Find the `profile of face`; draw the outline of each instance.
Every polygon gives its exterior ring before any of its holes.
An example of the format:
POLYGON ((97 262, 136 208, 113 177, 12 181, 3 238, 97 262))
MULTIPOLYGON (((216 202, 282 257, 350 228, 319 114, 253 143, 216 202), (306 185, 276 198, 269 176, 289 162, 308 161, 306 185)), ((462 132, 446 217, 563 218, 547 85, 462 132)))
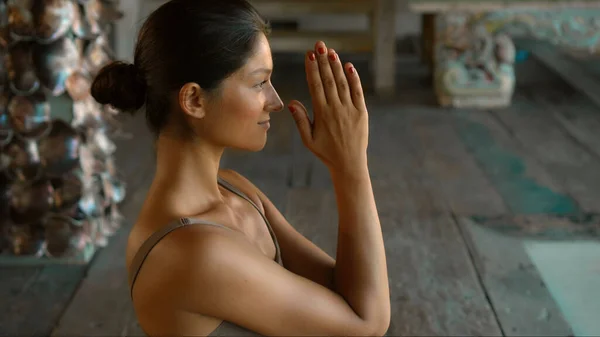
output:
POLYGON ((270 46, 267 38, 264 34, 260 34, 256 41, 255 49, 243 66, 228 77, 223 80, 219 88, 211 93, 205 93, 197 83, 186 83, 179 92, 178 101, 179 107, 186 117, 186 122, 191 126, 193 134, 201 141, 224 147, 250 151, 259 151, 265 146, 267 139, 267 132, 270 126, 270 113, 283 110, 283 103, 271 82, 271 76, 273 69, 273 63, 270 46))
POLYGON ((211 146, 251 151, 261 150, 266 144, 270 113, 283 110, 283 104, 271 82, 273 63, 268 37, 270 30, 268 23, 256 10, 248 0, 169 0, 150 14, 140 29, 134 52, 134 63, 115 61, 102 68, 96 76, 91 87, 91 94, 98 103, 110 105, 119 111, 134 113, 144 107, 147 124, 158 139, 175 138, 211 146))

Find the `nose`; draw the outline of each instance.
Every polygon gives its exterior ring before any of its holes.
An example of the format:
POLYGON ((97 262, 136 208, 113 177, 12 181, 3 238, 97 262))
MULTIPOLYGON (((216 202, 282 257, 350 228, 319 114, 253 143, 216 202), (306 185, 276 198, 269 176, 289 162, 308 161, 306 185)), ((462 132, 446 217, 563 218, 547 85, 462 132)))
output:
POLYGON ((274 112, 279 112, 283 110, 284 106, 283 102, 282 101, 274 87, 271 86, 271 92, 269 96, 268 102, 267 111, 274 112))

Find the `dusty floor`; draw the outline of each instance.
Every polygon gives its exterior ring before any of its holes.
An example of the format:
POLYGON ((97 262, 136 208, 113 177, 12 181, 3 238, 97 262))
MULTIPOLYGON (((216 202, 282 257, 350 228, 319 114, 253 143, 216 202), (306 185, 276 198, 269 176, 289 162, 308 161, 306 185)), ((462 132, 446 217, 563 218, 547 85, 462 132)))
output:
MULTIPOLYGON (((370 166, 387 248, 392 295, 393 319, 388 336, 440 335, 556 335, 600 335, 598 287, 600 283, 600 255, 597 241, 600 231, 600 109, 533 59, 518 66, 519 84, 512 108, 493 111, 445 110, 435 106, 426 71, 413 57, 399 62, 397 96, 386 100, 370 99, 370 166)), ((124 227, 88 266, 0 267, 0 335, 15 336, 123 336, 140 334, 129 302, 123 256, 128 229, 124 227)), ((228 153, 222 165, 237 169, 264 190, 300 231, 331 253, 335 251, 336 210, 326 170, 301 145, 288 113, 274 114, 268 147, 263 152, 254 154, 228 153)), ((132 140, 119 140, 118 160, 128 183, 128 197, 121 210, 130 221, 134 220, 154 171, 150 136, 141 116, 125 118, 127 130, 135 136, 132 140)), ((273 80, 284 100, 307 98, 302 66, 296 58, 281 57, 275 59, 277 76, 273 80)), ((358 70, 366 77, 367 64, 357 61, 358 70)))

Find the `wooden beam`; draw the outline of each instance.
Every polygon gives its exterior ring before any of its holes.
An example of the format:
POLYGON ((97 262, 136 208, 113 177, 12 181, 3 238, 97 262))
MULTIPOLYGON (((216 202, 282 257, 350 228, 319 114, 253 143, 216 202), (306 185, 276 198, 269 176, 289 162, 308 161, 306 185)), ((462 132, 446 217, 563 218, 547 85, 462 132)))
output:
POLYGON ((507 0, 483 1, 466 0, 460 1, 447 1, 437 0, 433 1, 409 0, 408 7, 411 11, 422 13, 436 13, 454 11, 466 11, 470 12, 491 11, 510 9, 562 9, 585 8, 600 8, 600 1, 592 0, 566 1, 567 0, 548 1, 507 0))
POLYGON ((354 32, 350 33, 304 32, 299 31, 273 31, 269 37, 270 44, 273 51, 282 52, 305 52, 313 47, 316 41, 323 40, 329 48, 332 48, 339 52, 371 52, 373 49, 373 42, 369 33, 358 33, 354 32))
POLYGON ((318 14, 368 14, 373 11, 374 6, 372 1, 357 0, 335 1, 307 0, 300 1, 298 0, 252 0, 251 2, 263 16, 269 19, 274 18, 295 18, 303 15, 318 14))
POLYGON ((373 14, 371 23, 374 43, 373 58, 373 79, 375 92, 379 95, 386 96, 392 94, 395 88, 395 77, 396 69, 395 62, 396 50, 395 17, 396 13, 395 8, 395 0, 377 0, 375 12, 373 14))

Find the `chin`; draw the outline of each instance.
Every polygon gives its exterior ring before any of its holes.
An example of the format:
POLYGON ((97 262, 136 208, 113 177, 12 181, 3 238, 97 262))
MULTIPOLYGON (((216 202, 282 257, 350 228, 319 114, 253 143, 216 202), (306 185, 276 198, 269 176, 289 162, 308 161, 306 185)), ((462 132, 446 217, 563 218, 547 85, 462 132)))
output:
POLYGON ((254 152, 259 152, 263 150, 265 148, 266 144, 266 138, 264 141, 260 142, 248 142, 242 145, 238 146, 233 146, 234 149, 243 151, 254 152))

